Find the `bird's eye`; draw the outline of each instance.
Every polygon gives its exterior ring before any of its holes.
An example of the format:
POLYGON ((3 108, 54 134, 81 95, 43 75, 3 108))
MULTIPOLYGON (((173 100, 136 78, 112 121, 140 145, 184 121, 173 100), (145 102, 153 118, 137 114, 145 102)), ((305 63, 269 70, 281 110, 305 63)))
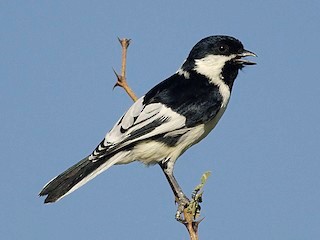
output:
POLYGON ((223 44, 224 45, 220 45, 218 48, 219 52, 222 53, 226 53, 229 49, 229 47, 228 46, 223 44))

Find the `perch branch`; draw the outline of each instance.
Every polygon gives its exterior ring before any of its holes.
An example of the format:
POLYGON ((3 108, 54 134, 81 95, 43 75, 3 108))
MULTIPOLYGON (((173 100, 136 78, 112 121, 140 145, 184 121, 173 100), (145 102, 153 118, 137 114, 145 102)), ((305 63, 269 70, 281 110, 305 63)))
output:
POLYGON ((192 195, 192 199, 188 206, 184 209, 184 221, 181 222, 184 224, 188 231, 190 236, 190 240, 197 240, 199 239, 198 234, 198 227, 200 223, 204 218, 197 220, 200 216, 200 211, 201 209, 200 204, 202 201, 203 190, 202 190, 208 178, 211 174, 211 172, 206 172, 202 175, 201 179, 201 183, 198 186, 197 185, 193 191, 192 195))

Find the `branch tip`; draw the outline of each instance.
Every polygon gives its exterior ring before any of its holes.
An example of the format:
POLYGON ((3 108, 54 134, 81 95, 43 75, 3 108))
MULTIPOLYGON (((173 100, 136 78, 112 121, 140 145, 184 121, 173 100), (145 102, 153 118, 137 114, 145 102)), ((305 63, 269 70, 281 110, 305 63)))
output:
POLYGON ((122 38, 122 39, 118 37, 117 37, 119 42, 122 47, 127 49, 129 47, 131 40, 132 39, 122 38))

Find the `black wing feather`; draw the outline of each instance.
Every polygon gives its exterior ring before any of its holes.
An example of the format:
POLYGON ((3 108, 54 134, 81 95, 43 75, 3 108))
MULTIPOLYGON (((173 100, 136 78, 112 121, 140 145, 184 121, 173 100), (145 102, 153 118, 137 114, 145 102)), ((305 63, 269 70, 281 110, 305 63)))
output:
POLYGON ((220 109, 223 100, 218 87, 216 85, 209 83, 208 79, 202 75, 198 74, 194 72, 190 72, 190 78, 186 79, 183 75, 176 74, 157 85, 146 94, 144 100, 144 104, 156 103, 159 102, 164 104, 169 107, 174 111, 186 117, 186 127, 191 127, 208 122, 214 118, 220 109))

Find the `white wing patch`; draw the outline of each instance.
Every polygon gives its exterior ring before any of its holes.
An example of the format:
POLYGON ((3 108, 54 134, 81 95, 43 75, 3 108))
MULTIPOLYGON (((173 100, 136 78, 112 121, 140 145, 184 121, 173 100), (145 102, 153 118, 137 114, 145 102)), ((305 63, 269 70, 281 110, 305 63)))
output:
POLYGON ((161 134, 169 134, 184 127, 186 122, 185 117, 171 110, 171 109, 160 103, 153 103, 146 105, 143 104, 144 97, 142 97, 136 101, 122 117, 112 129, 107 133, 105 138, 92 154, 90 155, 89 159, 94 161, 104 156, 114 149, 118 149, 129 145, 135 142, 148 139, 161 134))

